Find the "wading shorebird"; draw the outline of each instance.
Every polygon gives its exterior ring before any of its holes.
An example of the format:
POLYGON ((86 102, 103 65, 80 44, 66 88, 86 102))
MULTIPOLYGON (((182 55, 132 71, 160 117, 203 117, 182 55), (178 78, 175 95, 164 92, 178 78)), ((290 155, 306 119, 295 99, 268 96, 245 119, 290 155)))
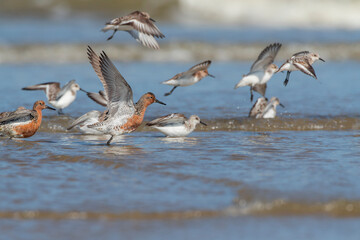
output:
POLYGON ((317 79, 317 77, 315 73, 315 71, 311 65, 315 62, 315 61, 320 60, 324 62, 326 61, 320 57, 318 53, 312 53, 308 51, 304 51, 296 53, 281 66, 277 72, 287 71, 287 73, 286 78, 284 82, 284 87, 288 84, 290 73, 293 71, 299 70, 306 74, 311 76, 316 79, 317 79))
POLYGON ((77 91, 81 90, 82 91, 87 92, 80 88, 80 87, 76 82, 75 84, 75 80, 71 80, 62 88, 60 88, 60 83, 58 82, 49 82, 35 85, 22 88, 22 90, 44 90, 49 103, 57 109, 58 109, 58 114, 63 114, 62 110, 70 105, 76 98, 77 91))
POLYGON ((267 100, 263 97, 259 97, 261 98, 258 98, 254 105, 252 107, 249 113, 248 117, 254 118, 258 118, 264 110, 265 109, 267 105, 267 100))
MULTIPOLYGON (((80 131, 84 134, 96 135, 103 134, 103 133, 93 128, 89 128, 88 125, 90 125, 103 121, 107 111, 102 112, 95 110, 93 110, 81 116, 74 121, 66 130, 70 130, 75 127, 78 127, 80 131)), ((107 106, 108 100, 105 91, 100 90, 98 93, 92 92, 86 92, 87 96, 95 102, 105 107, 107 106)))
POLYGON ((257 100, 251 109, 249 115, 249 117, 260 118, 275 118, 276 116, 276 107, 279 105, 284 108, 284 105, 280 103, 279 99, 275 97, 272 97, 269 102, 264 98, 262 97, 257 100))
POLYGON ((56 110, 46 105, 45 105, 44 101, 40 100, 35 102, 33 106, 33 110, 23 109, 15 111, 11 113, 6 117, 0 119, 0 136, 8 136, 11 138, 25 138, 33 136, 37 131, 41 124, 42 118, 42 110, 47 109, 56 110))
POLYGON ((20 112, 24 110, 27 110, 25 107, 22 106, 18 107, 15 111, 9 112, 1 112, 0 115, 0 119, 3 118, 7 117, 20 112))
POLYGON ((208 76, 215 78, 214 76, 208 73, 208 67, 210 66, 211 62, 210 60, 207 60, 192 67, 187 71, 180 73, 176 74, 175 76, 170 79, 163 82, 161 83, 164 84, 174 86, 171 90, 170 92, 164 94, 164 96, 168 96, 179 86, 190 86, 198 82, 205 77, 208 76))
POLYGON ((260 54, 257 59, 252 65, 249 73, 243 76, 243 78, 235 85, 234 89, 245 86, 250 86, 250 100, 253 101, 253 90, 259 93, 265 97, 266 87, 267 87, 266 83, 270 80, 273 75, 278 69, 278 68, 273 62, 276 56, 282 45, 283 44, 277 43, 273 43, 265 48, 260 54))
POLYGON ((156 25, 154 24, 155 20, 153 20, 147 12, 134 11, 128 15, 122 17, 116 18, 106 23, 106 26, 101 30, 104 32, 110 30, 114 31, 112 35, 106 40, 112 39, 114 35, 118 30, 127 32, 134 38, 143 45, 147 47, 155 49, 159 49, 159 45, 154 37, 161 38, 165 37, 160 31, 156 25))
POLYGON ((115 135, 116 136, 135 131, 139 127, 143 120, 145 112, 148 106, 155 102, 165 105, 166 104, 156 99, 155 95, 153 93, 149 92, 143 95, 135 105, 133 102, 133 96, 132 89, 103 50, 99 58, 89 45, 88 46, 87 53, 91 64, 96 73, 103 85, 106 95, 108 99, 106 112, 101 120, 91 125, 85 125, 88 127, 106 134, 112 135, 107 142, 109 146, 115 135))
POLYGON ((75 127, 78 127, 80 131, 84 134, 98 135, 102 135, 104 133, 93 128, 87 127, 90 126, 96 123, 103 121, 105 116, 107 112, 102 112, 95 110, 93 110, 81 116, 74 121, 66 130, 70 130, 75 127))
POLYGON ((156 129, 165 134, 166 136, 171 137, 184 137, 190 134, 195 128, 198 123, 202 124, 206 126, 208 126, 203 122, 202 122, 198 116, 194 115, 190 116, 189 120, 182 114, 177 113, 173 113, 153 120, 147 123, 146 125, 156 129))

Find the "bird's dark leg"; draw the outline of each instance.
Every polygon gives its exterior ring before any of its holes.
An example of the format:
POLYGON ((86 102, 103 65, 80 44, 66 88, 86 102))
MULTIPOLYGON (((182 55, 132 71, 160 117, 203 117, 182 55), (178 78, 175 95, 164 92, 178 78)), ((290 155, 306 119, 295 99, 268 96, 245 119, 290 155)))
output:
POLYGON ((286 79, 285 80, 283 84, 285 85, 283 86, 287 86, 287 85, 289 81, 289 77, 291 72, 289 71, 287 71, 286 79))
POLYGON ((170 92, 164 94, 164 96, 169 96, 171 93, 172 95, 172 93, 177 87, 178 86, 174 86, 171 90, 170 92))
POLYGON ((111 40, 116 32, 117 32, 117 29, 115 29, 113 33, 107 40, 111 40))
POLYGON ((61 110, 63 109, 59 109, 58 111, 58 115, 64 115, 63 111, 61 110))
POLYGON ((253 100, 253 88, 251 85, 250 90, 250 99, 252 103, 253 100))
POLYGON ((110 138, 107 142, 107 145, 110 145, 111 141, 112 141, 114 136, 112 134, 110 138))

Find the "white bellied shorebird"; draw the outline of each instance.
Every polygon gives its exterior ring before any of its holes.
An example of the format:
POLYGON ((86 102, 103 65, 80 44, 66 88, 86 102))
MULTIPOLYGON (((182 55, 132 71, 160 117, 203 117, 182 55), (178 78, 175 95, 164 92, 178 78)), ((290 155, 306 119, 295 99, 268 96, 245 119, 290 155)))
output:
POLYGON ((279 99, 275 97, 272 97, 269 102, 264 98, 262 96, 260 99, 259 97, 251 109, 249 113, 249 117, 260 118, 275 118, 276 116, 276 108, 279 104, 282 107, 284 107, 284 105, 280 103, 279 99))
POLYGON ((75 83, 75 80, 70 80, 64 87, 60 88, 60 83, 58 82, 51 82, 43 83, 26 87, 22 88, 22 90, 44 90, 49 103, 57 109, 59 114, 63 114, 62 110, 70 105, 76 98, 77 91, 81 90, 85 92, 84 90, 80 88, 79 84, 75 83))
POLYGON ((106 40, 112 39, 114 35, 117 31, 126 31, 134 38, 143 45, 147 47, 155 49, 159 49, 159 46, 155 38, 155 37, 159 38, 163 38, 165 37, 160 31, 156 25, 154 24, 155 20, 153 20, 147 12, 134 11, 128 15, 122 17, 116 18, 106 23, 106 26, 101 30, 104 32, 110 30, 114 31, 112 35, 106 40))
POLYGON ((287 71, 286 79, 285 79, 284 83, 285 87, 288 83, 290 74, 293 71, 299 70, 306 74, 311 76, 316 79, 317 79, 317 77, 315 73, 315 71, 311 65, 315 62, 315 61, 320 60, 324 62, 326 61, 320 57, 318 53, 312 53, 308 51, 304 51, 296 53, 281 66, 277 72, 287 71))
POLYGON ((169 137, 184 137, 190 134, 195 128, 198 123, 200 123, 206 126, 206 124, 205 123, 201 121, 199 117, 195 115, 191 115, 188 120, 183 114, 175 113, 173 113, 168 115, 152 120, 145 125, 155 128, 169 137))
POLYGON ((243 78, 236 84, 234 88, 246 86, 250 86, 250 100, 253 101, 253 90, 259 93, 265 97, 266 87, 267 87, 266 83, 270 80, 273 75, 278 69, 278 68, 273 62, 276 56, 282 45, 279 43, 273 43, 265 48, 260 54, 257 59, 252 65, 249 73, 243 76, 243 78))
POLYGON ((182 86, 190 86, 198 82, 202 79, 207 76, 213 77, 214 79, 214 76, 208 73, 208 67, 210 66, 211 62, 210 60, 207 60, 192 67, 187 71, 176 74, 175 76, 170 79, 163 82, 161 83, 164 84, 174 86, 169 93, 165 93, 165 96, 169 96, 177 87, 182 86))

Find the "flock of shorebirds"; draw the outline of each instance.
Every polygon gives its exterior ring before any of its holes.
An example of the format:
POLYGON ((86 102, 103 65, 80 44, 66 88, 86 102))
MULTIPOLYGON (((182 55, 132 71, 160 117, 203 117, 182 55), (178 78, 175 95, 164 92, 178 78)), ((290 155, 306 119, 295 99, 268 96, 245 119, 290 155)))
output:
MULTIPOLYGON (((115 136, 135 131, 141 124, 147 107, 153 103, 166 104, 158 100, 153 93, 149 92, 143 95, 138 102, 134 103, 132 89, 103 50, 98 56, 89 45, 87 53, 90 63, 105 89, 96 93, 85 91, 73 79, 61 88, 59 82, 50 82, 24 87, 23 90, 44 90, 49 103, 57 109, 48 106, 41 100, 34 103, 32 111, 21 107, 12 112, 6 112, 0 113, 0 135, 12 138, 25 138, 34 135, 40 126, 42 118, 42 109, 58 110, 59 114, 75 100, 77 91, 82 90, 93 100, 107 109, 103 112, 95 110, 89 112, 79 117, 69 126, 68 130, 77 127, 84 134, 94 134, 111 135, 107 142, 109 146, 115 136)), ((278 98, 272 97, 269 102, 265 95, 267 83, 276 72, 288 71, 283 85, 288 85, 290 72, 298 70, 317 79, 316 75, 312 65, 317 60, 325 61, 318 54, 305 51, 296 53, 279 68, 273 63, 276 56, 282 45, 278 43, 273 43, 266 47, 260 54, 251 67, 249 73, 243 76, 241 80, 235 85, 235 89, 239 87, 250 86, 250 100, 253 101, 253 90, 262 95, 250 109, 249 117, 260 118, 275 118, 277 105, 282 106, 278 98)), ((111 30, 112 34, 107 40, 111 40, 117 31, 126 31, 140 43, 148 48, 159 49, 159 46, 155 38, 165 38, 148 13, 136 11, 128 15, 113 19, 101 30, 105 32, 111 30)), ((153 120, 145 124, 160 131, 170 137, 183 137, 191 133, 199 123, 206 125, 195 114, 187 118, 182 114, 173 113, 153 120)), ((208 60, 198 64, 162 83, 173 87, 165 96, 171 95, 176 88, 193 85, 207 76, 215 77, 207 72, 212 61, 208 60)))

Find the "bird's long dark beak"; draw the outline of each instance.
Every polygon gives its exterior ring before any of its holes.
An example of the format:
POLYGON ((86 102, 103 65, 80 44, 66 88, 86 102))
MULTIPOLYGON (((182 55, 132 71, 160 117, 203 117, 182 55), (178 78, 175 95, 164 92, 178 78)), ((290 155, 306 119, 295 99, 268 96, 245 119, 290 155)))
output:
POLYGON ((166 104, 156 99, 155 102, 163 105, 167 105, 166 104))
POLYGON ((151 21, 156 22, 153 18, 150 18, 151 21))
POLYGON ((56 111, 57 110, 47 105, 45 105, 45 108, 48 109, 56 111))
POLYGON ((80 87, 80 91, 82 91, 86 93, 88 93, 88 92, 81 88, 80 87))
POLYGON ((200 124, 207 126, 207 124, 201 121, 200 120, 200 124))
POLYGON ((279 103, 280 106, 284 108, 286 107, 281 103, 279 103))
POLYGON ((215 76, 211 74, 208 74, 209 77, 215 78, 215 76))
POLYGON ((322 61, 325 62, 325 60, 321 58, 318 59, 322 61))

